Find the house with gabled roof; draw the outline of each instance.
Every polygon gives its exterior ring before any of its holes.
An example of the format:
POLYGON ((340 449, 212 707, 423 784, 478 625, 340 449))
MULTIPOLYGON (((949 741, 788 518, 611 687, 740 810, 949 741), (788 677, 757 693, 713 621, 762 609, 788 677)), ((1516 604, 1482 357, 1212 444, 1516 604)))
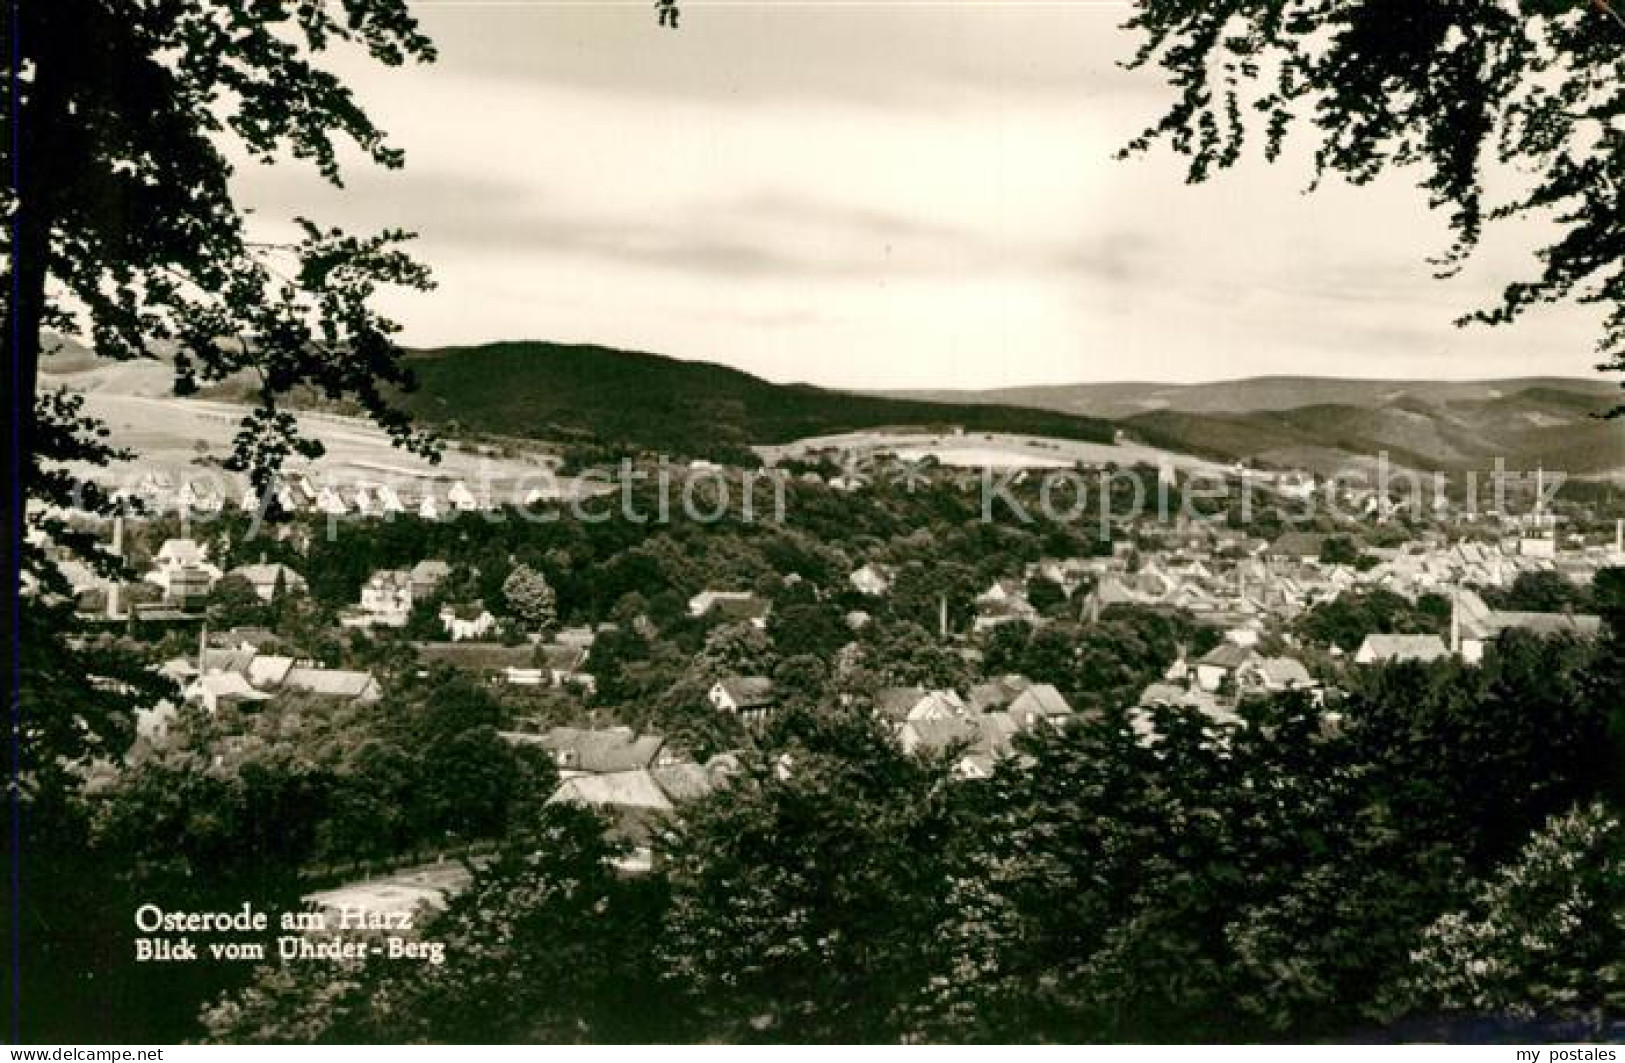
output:
POLYGON ((1113 572, 1104 574, 1083 601, 1083 614, 1092 621, 1097 621, 1106 609, 1119 605, 1145 605, 1154 603, 1156 598, 1133 585, 1130 578, 1122 574, 1113 572))
POLYGON ((707 698, 718 711, 735 715, 747 722, 758 722, 764 719, 777 704, 778 699, 772 679, 756 676, 752 677, 733 677, 716 681, 708 692, 707 698))
POLYGON ((562 776, 569 777, 584 774, 609 774, 648 769, 660 763, 666 744, 663 736, 651 734, 639 735, 630 728, 589 729, 560 726, 539 735, 504 731, 501 736, 513 746, 535 745, 550 752, 562 776))
POLYGON ((399 628, 405 626, 410 618, 413 602, 409 572, 402 569, 376 570, 361 588, 358 605, 340 614, 339 621, 343 627, 366 627, 379 626, 399 628))
POLYGON ((1031 685, 1031 681, 1022 676, 1011 674, 971 686, 967 692, 964 700, 968 711, 974 714, 987 713, 1005 709, 1031 685))
POLYGON ((199 664, 201 674, 217 674, 227 672, 233 672, 246 677, 253 661, 257 655, 255 651, 243 649, 239 647, 220 647, 206 646, 200 651, 199 664))
POLYGON ((1055 686, 1045 683, 1036 683, 1029 686, 1011 702, 1006 712, 1017 726, 1025 730, 1032 730, 1040 725, 1059 726, 1072 718, 1075 710, 1055 686))
POLYGON ((262 554, 260 562, 238 566, 231 570, 228 575, 240 576, 247 581, 261 599, 268 602, 274 601, 279 594, 302 594, 308 590, 304 577, 290 567, 279 562, 266 562, 262 554))
POLYGON ((592 692, 595 688, 595 678, 585 670, 590 654, 590 643, 586 646, 573 642, 555 641, 536 646, 536 655, 550 682, 555 686, 574 686, 592 692))
POLYGON ((1012 579, 996 580, 986 591, 976 597, 974 602, 976 613, 973 623, 973 630, 980 632, 1014 621, 1034 622, 1039 614, 1029 601, 1021 581, 1012 579))
POLYGON ((934 752, 943 750, 958 744, 969 744, 976 741, 980 733, 971 717, 954 717, 913 720, 905 722, 898 730, 899 743, 907 754, 923 749, 934 752))
POLYGON ((898 742, 906 753, 937 753, 957 748, 960 755, 955 764, 956 774, 963 778, 985 778, 990 774, 997 760, 1009 754, 1011 742, 1020 729, 1007 713, 996 712, 978 715, 905 721, 898 731, 898 742))
POLYGON ((1448 655, 1449 649, 1441 637, 1434 634, 1370 634, 1365 637, 1354 656, 1355 663, 1363 665, 1377 663, 1390 663, 1402 661, 1414 661, 1429 662, 1448 655))
POLYGON ((154 557, 152 567, 145 576, 145 580, 163 589, 166 601, 178 603, 184 608, 189 605, 201 603, 222 575, 222 571, 209 561, 207 550, 191 538, 166 539, 154 557))
POLYGON ((663 828, 675 818, 683 804, 702 798, 721 785, 725 785, 730 772, 720 756, 702 766, 687 762, 595 774, 575 774, 565 778, 547 802, 551 804, 571 804, 592 809, 611 820, 610 835, 631 845, 632 853, 616 862, 623 871, 637 873, 652 869, 655 844, 663 828))
POLYGON ((1128 718, 1131 728, 1143 743, 1156 742, 1158 734, 1154 717, 1157 707, 1195 710, 1214 724, 1231 725, 1241 723, 1241 718, 1230 705, 1222 701, 1211 692, 1196 688, 1187 688, 1176 683, 1156 682, 1147 687, 1142 693, 1135 706, 1128 711, 1128 718))
POLYGON ((185 700, 199 705, 212 714, 224 707, 251 707, 270 699, 271 695, 255 689, 242 674, 234 671, 220 671, 199 676, 185 690, 185 700))
POLYGON ((467 641, 485 638, 497 629, 498 624, 495 616, 480 602, 462 603, 448 603, 442 605, 438 617, 447 638, 451 641, 467 641))
POLYGON ((933 690, 927 692, 910 707, 905 718, 910 721, 952 719, 967 715, 966 705, 957 692, 950 690, 933 690))
POLYGON ((297 663, 294 657, 283 655, 255 653, 246 670, 246 677, 255 687, 266 690, 274 690, 282 686, 290 672, 297 663))
POLYGON ((452 568, 447 562, 437 559, 426 559, 418 562, 408 571, 412 600, 425 600, 434 593, 450 574, 452 568))
POLYGON ((286 671, 279 686, 280 690, 312 696, 367 703, 379 701, 382 697, 382 687, 371 673, 362 671, 303 666, 295 665, 286 671))
POLYGON ((1315 689, 1318 685, 1301 661, 1290 657, 1270 657, 1256 656, 1239 667, 1236 672, 1237 687, 1241 692, 1255 694, 1271 694, 1297 690, 1309 691, 1315 689))
POLYGON ((1194 669, 1198 687, 1206 691, 1217 691, 1227 678, 1233 678, 1238 670, 1258 656, 1252 648, 1227 641, 1223 641, 1196 660, 1194 669))
POLYGON ((875 692, 873 699, 875 713, 882 718, 897 723, 906 722, 912 709, 926 694, 925 688, 918 686, 883 688, 875 692))
POLYGON ((705 616, 722 603, 730 601, 747 601, 756 597, 752 591, 720 591, 707 589, 691 597, 688 603, 689 615, 697 618, 705 616))
POLYGON ((1469 663, 1480 663, 1488 644, 1508 631, 1520 630, 1543 636, 1561 634, 1587 639, 1598 637, 1602 629, 1602 618, 1596 615, 1567 612, 1547 613, 1491 609, 1475 591, 1463 589, 1453 592, 1452 615, 1450 633, 1451 649, 1469 663))

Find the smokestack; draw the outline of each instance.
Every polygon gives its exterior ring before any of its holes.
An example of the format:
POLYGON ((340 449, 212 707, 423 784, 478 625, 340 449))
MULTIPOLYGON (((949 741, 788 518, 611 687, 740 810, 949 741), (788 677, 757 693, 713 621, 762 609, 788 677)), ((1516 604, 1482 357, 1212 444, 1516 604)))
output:
POLYGON ((1451 601, 1452 606, 1449 635, 1449 647, 1452 654, 1459 656, 1461 649, 1461 621, 1460 594, 1459 589, 1452 589, 1451 601))
POLYGON ((946 639, 948 635, 948 610, 946 596, 944 595, 939 598, 939 632, 941 637, 946 639))

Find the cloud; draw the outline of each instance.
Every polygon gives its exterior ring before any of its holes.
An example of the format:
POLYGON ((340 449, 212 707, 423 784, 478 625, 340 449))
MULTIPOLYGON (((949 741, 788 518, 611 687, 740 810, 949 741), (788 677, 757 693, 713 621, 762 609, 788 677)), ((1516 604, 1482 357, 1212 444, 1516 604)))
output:
POLYGON ((1302 151, 1277 168, 1250 161, 1202 186, 1186 186, 1181 161, 1165 153, 1118 163, 1113 151, 1154 117, 1169 97, 1154 73, 1118 70, 1133 43, 1114 28, 1124 11, 1107 6, 793 6, 766 4, 693 7, 678 33, 660 31, 642 5, 500 7, 418 4, 444 59, 423 69, 345 68, 364 103, 408 155, 404 173, 354 169, 347 190, 332 191, 301 169, 244 167, 238 186, 268 224, 297 213, 359 229, 412 228, 442 287, 430 296, 390 297, 410 343, 428 345, 523 337, 594 341, 726 362, 778 379, 858 387, 975 387, 1131 377, 1190 381, 1271 372, 1461 375, 1589 371, 1589 318, 1569 312, 1537 315, 1521 330, 1454 330, 1454 316, 1485 301, 1522 268, 1523 235, 1492 245, 1461 279, 1434 282, 1425 259, 1445 245, 1443 226, 1405 175, 1301 196, 1308 174, 1302 151))

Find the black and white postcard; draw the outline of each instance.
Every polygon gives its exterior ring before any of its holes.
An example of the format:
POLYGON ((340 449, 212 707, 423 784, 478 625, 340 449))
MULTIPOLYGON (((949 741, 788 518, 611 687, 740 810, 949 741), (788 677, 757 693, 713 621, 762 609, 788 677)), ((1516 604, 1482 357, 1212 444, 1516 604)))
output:
POLYGON ((5 0, 3 314, 7 1039, 90 1060, 77 1048, 256 1044, 1516 1044, 1532 1063, 1609 1059, 1625 1033, 1625 419, 1625 10, 1598 0, 5 0))

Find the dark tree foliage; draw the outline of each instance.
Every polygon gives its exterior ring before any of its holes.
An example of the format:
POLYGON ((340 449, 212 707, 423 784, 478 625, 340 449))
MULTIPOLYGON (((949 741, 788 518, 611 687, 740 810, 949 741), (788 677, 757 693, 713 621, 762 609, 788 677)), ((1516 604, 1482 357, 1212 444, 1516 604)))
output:
POLYGON ((376 961, 307 971, 292 965, 259 969, 250 985, 204 1009, 202 1019, 208 1040, 218 1043, 391 1043, 431 1041, 465 1043, 600 1043, 673 1039, 658 994, 653 948, 664 898, 661 883, 620 875, 613 862, 622 852, 604 837, 604 822, 591 813, 571 806, 550 805, 516 828, 494 862, 473 868, 474 882, 433 920, 434 937, 446 946, 443 964, 405 964, 376 961))
POLYGON ((1618 122, 1625 111, 1625 86, 1618 77, 1625 23, 1609 0, 1454 0, 1428 3, 1409 0, 1139 0, 1128 26, 1143 37, 1130 66, 1159 67, 1178 96, 1162 117, 1124 150, 1125 156, 1145 152, 1160 141, 1188 159, 1188 179, 1198 183, 1239 162, 1250 135, 1262 141, 1265 158, 1278 160, 1292 131, 1309 129, 1316 181, 1335 175, 1360 184, 1396 167, 1413 173, 1433 207, 1447 212, 1454 242, 1436 261, 1442 275, 1455 271, 1474 250, 1490 223, 1534 220, 1550 226, 1551 240, 1538 250, 1540 275, 1508 285, 1498 305, 1467 314, 1460 322, 1508 323, 1538 304, 1571 299, 1604 307, 1605 323, 1597 347, 1601 371, 1625 371, 1625 139, 1618 122), (1512 180, 1489 182, 1490 172, 1512 180))
POLYGON ((732 1041, 817 1042, 896 1040, 905 1027, 898 1006, 927 975, 941 910, 956 821, 955 790, 942 764, 905 757, 874 720, 856 713, 825 715, 792 713, 773 723, 762 754, 750 758, 730 787, 691 811, 673 842, 668 868, 671 896, 660 952, 664 974, 695 1025, 692 1036, 732 1041))
POLYGON ((1345 705, 1350 737, 1380 782, 1383 804, 1411 835, 1449 843, 1480 866, 1505 856, 1545 818, 1598 791, 1619 767, 1611 761, 1608 734, 1612 705, 1592 695, 1595 648, 1565 636, 1541 638, 1517 631, 1503 634, 1476 668, 1451 659, 1428 664, 1404 663, 1359 675, 1345 705))
POLYGON ((1436 596, 1424 596, 1415 603, 1385 588, 1376 588, 1349 591, 1328 602, 1318 604, 1296 619, 1295 624, 1299 634, 1315 644, 1337 647, 1347 652, 1354 651, 1368 634, 1443 634, 1448 628, 1451 603, 1436 596))
POLYGON ((1421 856, 1384 843, 1382 831, 1361 811, 1369 797, 1348 745, 1323 737, 1320 716, 1301 697, 1248 706, 1244 726, 1215 725, 1194 711, 1158 710, 1156 742, 1139 741, 1117 713, 1102 714, 1064 733, 1033 736, 1026 757, 995 776, 982 796, 969 868, 954 880, 943 968, 917 1011, 924 1035, 934 1039, 1106 1041, 1248 1039, 1346 1024, 1383 970, 1403 957, 1410 935, 1433 910, 1409 900, 1421 856), (1346 892, 1334 905, 1326 902, 1334 888, 1346 892))
POLYGON ((1330 536, 1323 542, 1318 559, 1322 564, 1354 564, 1359 558, 1359 547, 1349 536, 1330 536))
POLYGON ((1591 606, 1590 595, 1586 589, 1575 584, 1561 573, 1550 571, 1528 571, 1519 573, 1510 587, 1504 589, 1486 590, 1483 595, 1487 603, 1498 609, 1535 612, 1589 611, 1591 606))
POLYGON ((1217 632, 1199 626, 1184 612, 1163 612, 1136 606, 1112 606, 1094 623, 1083 625, 1059 622, 1036 628, 1020 621, 997 626, 984 645, 983 670, 989 675, 1015 673, 1058 687, 1076 708, 1119 708, 1133 703, 1148 684, 1158 679, 1181 652, 1192 657, 1201 655, 1218 642, 1217 632))
POLYGON ((770 616, 768 630, 778 651, 785 656, 805 654, 827 659, 849 640, 850 634, 846 627, 841 612, 825 604, 799 604, 778 609, 770 616))
POLYGON ((29 872, 22 900, 26 948, 22 970, 24 1039, 74 1036, 85 1042, 174 1042, 193 1031, 198 1003, 237 983, 242 970, 208 963, 161 965, 131 963, 137 935, 132 916, 141 904, 157 904, 168 910, 230 910, 249 898, 263 908, 298 907, 297 870, 313 850, 316 826, 329 806, 330 774, 294 757, 276 757, 216 768, 199 756, 181 755, 132 768, 90 802, 65 787, 42 792, 30 805, 30 826, 51 845, 22 855, 29 872))
POLYGON ((1617 1037, 1619 1006, 1625 991, 1625 931, 1618 914, 1625 909, 1625 833, 1616 814, 1599 801, 1550 818, 1543 829, 1532 834, 1518 855, 1482 881, 1470 903, 1441 917, 1425 931, 1403 981, 1393 991, 1400 1006, 1440 1016, 1434 1030, 1416 1029, 1417 1040, 1449 1040, 1449 1020, 1489 1015, 1509 1017, 1530 1033, 1540 1030, 1539 1020, 1560 1017, 1576 1039, 1608 1040, 1617 1037))
POLYGON ((1061 585, 1046 577, 1040 577, 1028 581, 1027 596, 1030 604, 1042 614, 1051 615, 1063 608, 1069 599, 1061 585))
MULTIPOLYGON (((1191 709, 1156 709, 1150 738, 1107 704, 1065 728, 1029 734, 987 780, 955 779, 952 757, 905 755, 859 700, 850 710, 789 708, 757 731, 726 783, 655 830, 658 858, 648 875, 619 876, 601 823, 568 808, 529 806, 507 817, 504 852, 427 932, 449 943, 445 967, 391 966, 308 978, 270 969, 204 1014, 211 1038, 244 1040, 1163 1041, 1337 1039, 1482 1006, 1515 1015, 1527 1004, 1564 1020, 1591 1009, 1618 980, 1617 863, 1611 811, 1585 809, 1618 773, 1601 735, 1617 705, 1617 645, 1506 636, 1475 670, 1453 661, 1374 667, 1331 716, 1302 693, 1243 702, 1239 722, 1216 722, 1191 709)), ((1598 600, 1618 604, 1618 579, 1605 573, 1598 600)))
MULTIPOLYGON (((49 507, 71 505, 105 514, 112 500, 74 483, 67 463, 105 464, 121 455, 73 397, 38 392, 41 352, 50 332, 89 340, 99 356, 117 359, 172 357, 178 394, 241 373, 254 379, 257 406, 244 418, 230 464, 263 488, 283 457, 320 452, 277 401, 295 387, 356 400, 400 444, 431 455, 434 443, 389 406, 388 389, 408 384, 392 340, 397 327, 368 305, 380 285, 429 286, 426 272, 401 252, 402 231, 356 238, 303 218, 288 245, 258 244, 231 194, 230 144, 260 163, 297 157, 337 184, 345 144, 384 167, 402 162, 324 61, 332 49, 352 45, 389 66, 434 57, 402 0, 345 0, 331 4, 205 0, 54 0, 5 5, 7 37, 17 62, 0 88, 7 125, 0 144, 4 244, 1 403, 12 429, 0 435, 6 487, 0 502, 0 567, 7 571, 0 625, 23 659, 15 720, 20 771, 13 785, 15 829, 6 832, 8 864, 22 853, 47 854, 24 865, 22 921, 6 928, 25 953, 74 942, 63 934, 87 903, 82 891, 53 890, 61 844, 35 809, 49 786, 76 787, 69 769, 125 751, 134 707, 157 700, 141 661, 75 634, 73 616, 55 606, 62 582, 42 549, 25 545, 24 520, 64 547, 86 553, 91 543, 48 516, 49 507), (32 591, 21 602, 20 571, 32 591)), ((21 1016, 48 1023, 70 1012, 86 984, 53 981, 54 968, 44 964, 21 983, 21 1016)), ((49 804, 66 816, 80 815, 64 793, 49 793, 49 804)), ((78 964, 93 972, 99 961, 85 953, 78 964)))
POLYGON ((271 606, 262 599, 247 578, 234 572, 221 579, 209 594, 208 613, 211 622, 225 628, 265 624, 273 618, 271 606))

